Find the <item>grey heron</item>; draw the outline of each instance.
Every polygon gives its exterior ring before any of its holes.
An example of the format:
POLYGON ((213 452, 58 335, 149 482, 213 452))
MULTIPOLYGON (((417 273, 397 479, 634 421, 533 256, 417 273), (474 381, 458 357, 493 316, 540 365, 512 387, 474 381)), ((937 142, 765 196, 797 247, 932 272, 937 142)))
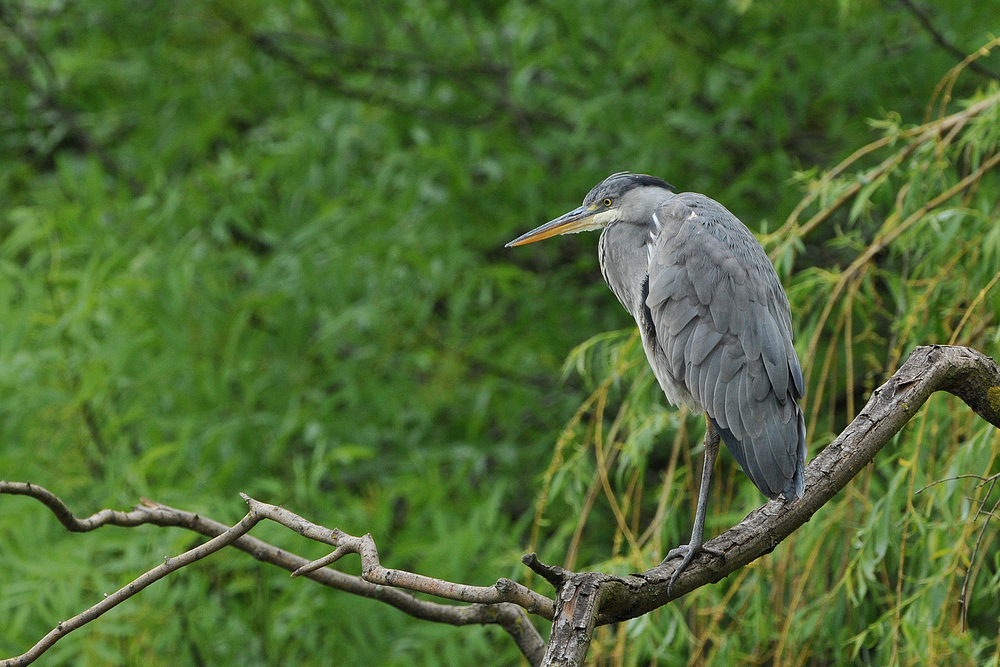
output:
POLYGON ((579 207, 509 242, 508 248, 564 234, 600 229, 599 262, 606 283, 637 324, 648 361, 669 402, 706 414, 705 453, 691 542, 670 551, 664 560, 683 558, 670 579, 670 588, 699 551, 717 552, 704 546, 704 525, 712 471, 721 439, 757 488, 768 498, 796 499, 802 495, 806 451, 804 419, 797 400, 803 396, 803 375, 793 344, 789 303, 772 264, 754 236, 739 219, 719 203, 701 193, 680 193, 663 179, 625 172, 613 174, 592 189, 579 207))

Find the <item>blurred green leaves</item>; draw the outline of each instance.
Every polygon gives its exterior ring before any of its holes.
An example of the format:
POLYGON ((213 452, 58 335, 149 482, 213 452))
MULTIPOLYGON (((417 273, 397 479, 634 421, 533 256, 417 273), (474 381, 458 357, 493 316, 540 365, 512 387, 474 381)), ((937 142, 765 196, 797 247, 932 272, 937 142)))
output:
MULTIPOLYGON (((855 406, 908 345, 957 338, 989 352, 996 343, 996 290, 984 292, 1000 254, 994 181, 983 178, 966 198, 929 213, 882 250, 821 323, 823 303, 848 265, 876 239, 898 199, 905 214, 990 159, 996 147, 995 108, 964 126, 946 151, 929 142, 870 183, 849 171, 818 182, 827 169, 879 135, 898 151, 953 60, 904 7, 855 2, 830 4, 705 2, 467 3, 184 2, 168 4, 2 2, 0 12, 0 467, 5 478, 45 484, 80 512, 126 506, 142 495, 227 520, 242 514, 238 490, 289 505, 312 520, 377 537, 387 565, 476 584, 524 574, 516 556, 533 542, 546 560, 628 569, 629 540, 659 552, 686 537, 694 420, 664 407, 622 311, 599 277, 594 239, 583 235, 509 252, 501 244, 573 205, 599 179, 621 169, 650 173, 721 200, 756 231, 777 230, 804 193, 818 192, 812 216, 858 182, 865 191, 809 233, 787 228, 770 243, 794 305, 800 352, 813 334, 813 443, 822 443, 848 419, 847 386, 855 406)), ((884 663, 886 637, 915 632, 927 607, 894 601, 895 540, 935 556, 914 569, 945 620, 931 636, 972 661, 996 649, 986 592, 997 577, 995 548, 979 559, 968 636, 954 633, 954 569, 967 566, 946 527, 968 519, 970 486, 936 487, 917 496, 901 538, 898 509, 909 492, 947 473, 992 471, 994 459, 961 462, 945 455, 974 440, 992 452, 997 438, 937 398, 925 411, 923 447, 900 441, 897 456, 917 462, 877 513, 871 508, 894 475, 871 471, 844 507, 830 508, 834 548, 806 529, 782 552, 704 595, 729 596, 713 615, 688 617, 679 605, 605 635, 608 663, 793 660, 838 662, 856 636, 857 658, 884 663), (852 618, 839 633, 817 640, 833 613, 852 618), (888 543, 881 557, 868 537, 889 522, 888 543)), ((233 554, 219 554, 64 641, 47 659, 54 664, 313 664, 335 654, 343 664, 513 664, 518 658, 508 640, 485 629, 433 627, 371 602, 315 590, 233 554)), ((55 624, 163 557, 191 545, 189 534, 143 530, 71 537, 26 499, 0 500, 2 653, 18 654, 55 624)), ((991 2, 935 4, 935 24, 965 53, 982 45, 999 6, 991 2)), ((709 531, 728 526, 759 501, 729 462, 719 478, 709 531)), ((966 71, 949 92, 951 100, 978 99, 989 79, 966 71)), ((276 530, 265 537, 300 552, 315 548, 276 530)))

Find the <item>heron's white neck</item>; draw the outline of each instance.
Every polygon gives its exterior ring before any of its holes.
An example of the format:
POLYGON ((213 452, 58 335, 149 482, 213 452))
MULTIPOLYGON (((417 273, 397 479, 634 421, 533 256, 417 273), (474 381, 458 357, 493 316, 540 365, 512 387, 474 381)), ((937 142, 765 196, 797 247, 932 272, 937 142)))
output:
POLYGON ((603 275, 610 288, 628 312, 639 321, 644 308, 643 286, 648 276, 648 253, 647 246, 651 241, 650 233, 651 226, 639 225, 623 222, 618 222, 606 226, 602 232, 599 245, 599 258, 603 275))

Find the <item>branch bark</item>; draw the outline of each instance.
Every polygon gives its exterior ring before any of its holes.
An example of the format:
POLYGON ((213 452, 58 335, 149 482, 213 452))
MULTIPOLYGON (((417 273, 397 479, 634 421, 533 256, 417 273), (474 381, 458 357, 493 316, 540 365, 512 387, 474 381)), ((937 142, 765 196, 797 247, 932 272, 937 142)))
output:
POLYGON ((338 529, 329 529, 312 523, 281 507, 264 503, 248 498, 250 507, 266 518, 281 524, 307 538, 335 546, 335 551, 323 558, 311 562, 291 572, 293 577, 301 576, 327 566, 350 553, 360 555, 362 562, 362 578, 372 584, 392 586, 456 601, 484 604, 511 602, 548 620, 552 620, 554 613, 553 601, 507 578, 501 578, 492 586, 475 586, 455 583, 405 571, 385 568, 381 564, 375 542, 370 533, 360 537, 354 537, 338 529))

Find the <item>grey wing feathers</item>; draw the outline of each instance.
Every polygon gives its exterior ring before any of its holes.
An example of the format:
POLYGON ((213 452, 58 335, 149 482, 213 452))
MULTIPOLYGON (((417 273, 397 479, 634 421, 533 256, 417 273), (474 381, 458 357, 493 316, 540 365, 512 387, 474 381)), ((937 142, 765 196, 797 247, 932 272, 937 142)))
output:
POLYGON ((805 426, 797 400, 803 393, 803 377, 793 344, 788 302, 774 269, 760 245, 746 227, 720 204, 702 195, 684 192, 663 202, 655 213, 661 226, 650 254, 647 305, 658 349, 646 347, 657 376, 668 397, 689 394, 693 403, 707 413, 736 460, 759 489, 768 497, 796 497, 802 494, 805 453, 805 426))

